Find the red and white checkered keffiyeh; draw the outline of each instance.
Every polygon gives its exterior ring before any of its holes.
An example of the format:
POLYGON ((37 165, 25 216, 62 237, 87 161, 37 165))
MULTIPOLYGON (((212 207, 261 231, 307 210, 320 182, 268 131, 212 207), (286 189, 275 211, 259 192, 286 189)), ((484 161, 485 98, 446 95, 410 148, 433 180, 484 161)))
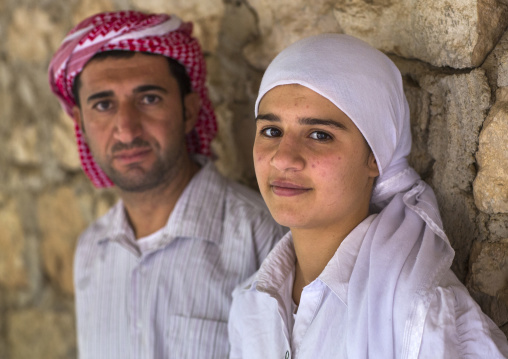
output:
MULTIPOLYGON (((217 131, 216 118, 205 86, 206 70, 204 58, 199 43, 191 36, 192 23, 183 21, 174 15, 160 14, 149 14, 133 11, 103 12, 87 18, 70 31, 51 61, 49 67, 49 80, 52 90, 57 96, 64 110, 72 117, 72 109, 76 104, 72 91, 74 80, 89 60, 97 53, 114 50, 125 50, 158 54, 175 59, 185 67, 190 78, 193 91, 197 92, 201 99, 201 107, 198 119, 194 129, 186 138, 189 153, 198 153, 211 156, 210 144, 217 131)), ((94 185, 99 188, 113 186, 112 182, 96 163, 79 127, 75 123, 75 130, 80 158, 83 169, 94 185)))

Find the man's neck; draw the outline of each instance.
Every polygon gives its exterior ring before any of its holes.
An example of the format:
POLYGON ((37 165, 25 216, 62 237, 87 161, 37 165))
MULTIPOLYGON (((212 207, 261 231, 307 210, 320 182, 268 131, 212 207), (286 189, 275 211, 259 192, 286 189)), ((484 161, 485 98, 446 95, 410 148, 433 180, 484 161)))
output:
POLYGON ((153 189, 139 193, 120 191, 120 196, 123 201, 128 219, 137 239, 144 237, 153 233, 165 226, 169 217, 182 193, 192 178, 199 170, 199 166, 191 160, 190 166, 171 181, 153 189))

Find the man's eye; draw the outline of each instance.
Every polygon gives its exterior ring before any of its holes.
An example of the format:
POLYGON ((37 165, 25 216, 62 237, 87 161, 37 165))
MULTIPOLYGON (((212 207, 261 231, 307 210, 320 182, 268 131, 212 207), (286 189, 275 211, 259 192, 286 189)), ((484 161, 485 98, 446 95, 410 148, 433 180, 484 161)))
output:
POLYGON ((309 137, 315 140, 322 141, 326 141, 332 139, 332 137, 328 134, 325 132, 319 131, 315 131, 311 133, 309 137))
POLYGON ((261 131, 261 134, 267 137, 280 137, 282 133, 279 129, 271 127, 267 128, 266 128, 261 131))
POLYGON ((110 109, 111 109, 112 105, 111 101, 101 101, 96 103, 95 103, 93 107, 95 109, 102 112, 102 111, 106 111, 110 109))
POLYGON ((157 103, 160 99, 160 97, 156 95, 149 94, 142 96, 142 103, 145 104, 150 105, 148 104, 153 104, 157 103))

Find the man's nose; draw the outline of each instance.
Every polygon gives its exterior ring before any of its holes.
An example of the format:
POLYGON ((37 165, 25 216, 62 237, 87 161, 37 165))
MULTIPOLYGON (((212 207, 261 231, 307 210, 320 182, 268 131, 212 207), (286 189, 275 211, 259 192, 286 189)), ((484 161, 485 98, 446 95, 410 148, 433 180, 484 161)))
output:
POLYGON ((302 170, 305 166, 305 160, 302 154, 302 145, 297 140, 290 137, 290 136, 286 136, 282 138, 277 147, 276 150, 271 159, 271 165, 281 172, 288 171, 297 171, 302 170))
POLYGON ((142 133, 141 115, 134 105, 130 104, 123 104, 119 106, 119 107, 117 112, 115 116, 115 131, 114 135, 116 139, 123 143, 128 143, 132 142, 135 138, 139 137, 142 133))

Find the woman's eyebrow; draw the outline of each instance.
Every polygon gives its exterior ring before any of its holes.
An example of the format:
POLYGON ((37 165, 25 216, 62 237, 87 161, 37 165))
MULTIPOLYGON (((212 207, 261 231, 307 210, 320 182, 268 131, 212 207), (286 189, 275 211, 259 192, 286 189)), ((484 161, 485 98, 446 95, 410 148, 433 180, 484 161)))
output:
POLYGON ((329 119, 309 118, 300 118, 298 122, 303 125, 320 125, 334 127, 343 130, 348 130, 348 129, 345 125, 340 122, 333 120, 329 119))
POLYGON ((255 119, 256 123, 259 120, 263 120, 273 122, 280 122, 280 118, 277 115, 270 113, 267 114, 258 114, 256 118, 255 119))

